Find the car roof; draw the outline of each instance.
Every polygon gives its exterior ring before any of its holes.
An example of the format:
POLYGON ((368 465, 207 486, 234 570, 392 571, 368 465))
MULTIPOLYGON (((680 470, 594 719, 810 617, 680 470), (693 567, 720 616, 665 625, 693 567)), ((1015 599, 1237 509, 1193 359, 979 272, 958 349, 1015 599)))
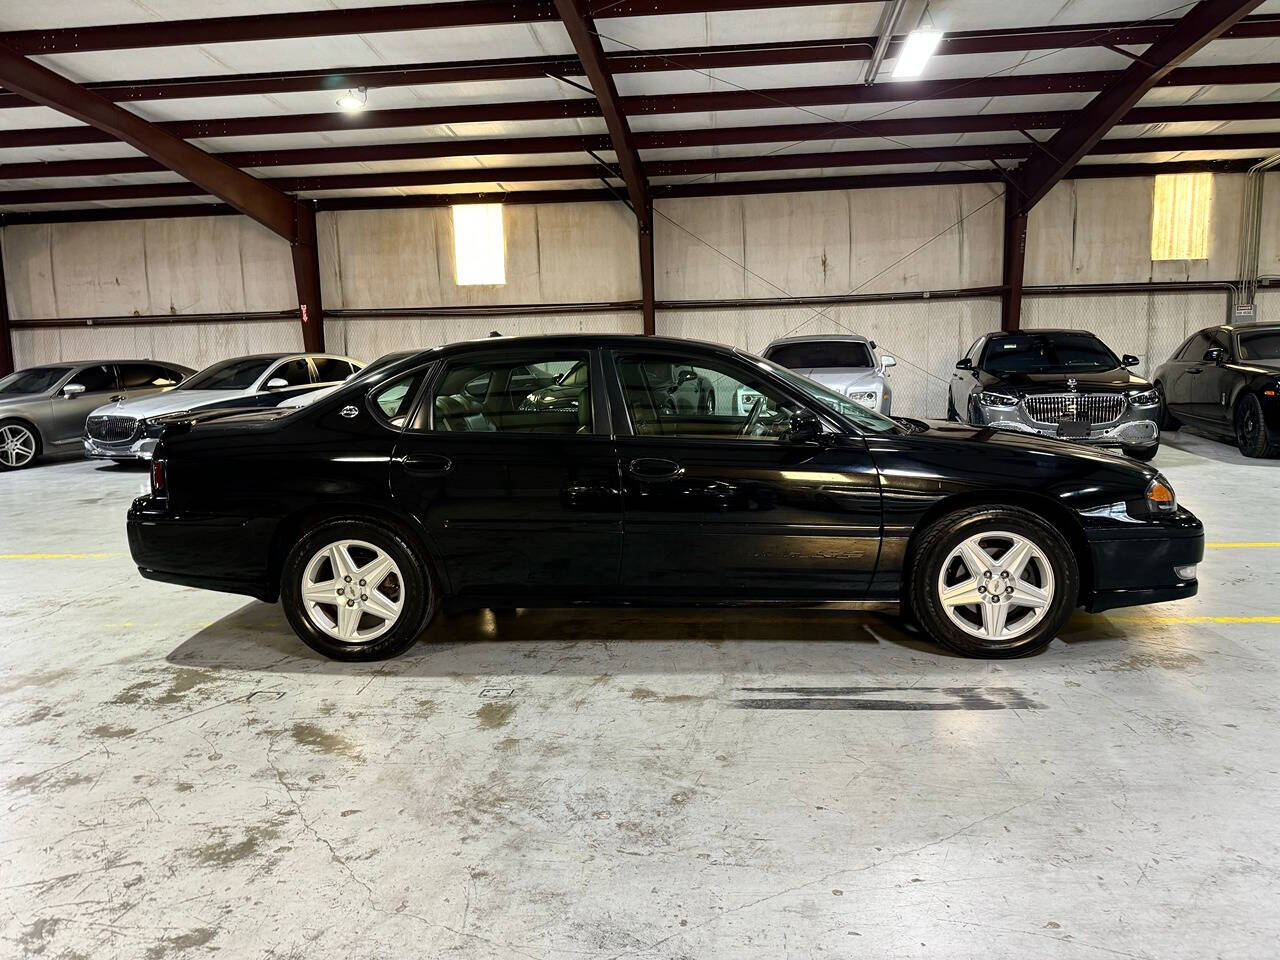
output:
POLYGON ((986 335, 991 338, 996 338, 1026 334, 1078 334, 1090 336, 1099 339, 1096 334, 1089 330, 1068 328, 1038 328, 1003 331, 995 331, 986 335))
POLYGON ((521 349, 546 345, 562 348, 591 349, 605 347, 658 347, 685 348, 690 346, 732 354, 738 349, 730 345, 708 341, 640 334, 591 334, 570 333, 492 337, 482 337, 443 344, 424 349, 421 354, 435 351, 446 352, 483 347, 496 349, 511 348, 521 349))
POLYGON ((772 347, 784 344, 811 342, 850 342, 871 345, 872 341, 869 337, 855 334, 817 334, 781 338, 771 341, 768 347, 772 347))
POLYGON ((1276 322, 1241 324, 1236 325, 1228 324, 1220 325, 1214 328, 1205 328, 1208 329, 1220 329, 1227 332, 1242 333, 1260 330, 1273 331, 1280 331, 1280 323, 1276 322))

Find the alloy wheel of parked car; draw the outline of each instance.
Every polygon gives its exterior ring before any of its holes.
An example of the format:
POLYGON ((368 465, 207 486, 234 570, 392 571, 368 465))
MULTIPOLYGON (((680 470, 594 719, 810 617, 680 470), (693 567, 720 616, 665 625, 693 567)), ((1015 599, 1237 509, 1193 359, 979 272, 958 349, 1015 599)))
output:
POLYGON ((1012 657, 1043 647, 1053 638, 1077 603, 1078 573, 1074 553, 1058 531, 1030 511, 1014 507, 979 507, 958 511, 940 519, 926 531, 915 553, 909 596, 912 612, 925 630, 940 641, 964 654, 989 657, 1012 657))
POLYGON ((1268 458, 1280 455, 1280 445, 1270 441, 1264 423, 1262 405, 1255 394, 1246 394, 1236 404, 1234 416, 1235 434, 1238 448, 1245 456, 1253 458, 1268 458))
POLYGON ((282 577, 281 599, 292 627, 308 645, 327 656, 345 660, 373 660, 392 656, 410 647, 437 608, 436 591, 415 550, 397 532, 376 523, 344 519, 323 524, 299 540, 286 559, 282 577))
POLYGON ((11 422, 0 425, 0 470, 18 469, 29 465, 37 456, 39 445, 38 440, 33 431, 23 423, 11 422))

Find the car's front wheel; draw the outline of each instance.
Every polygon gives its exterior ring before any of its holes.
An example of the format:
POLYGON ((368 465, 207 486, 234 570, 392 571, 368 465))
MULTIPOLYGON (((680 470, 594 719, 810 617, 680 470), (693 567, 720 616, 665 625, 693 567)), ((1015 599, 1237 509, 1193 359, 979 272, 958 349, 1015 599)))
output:
POLYGON ((430 572, 416 550, 397 532, 382 524, 360 520, 338 520, 324 523, 303 536, 288 553, 282 569, 281 601, 292 628, 308 646, 332 659, 347 661, 377 660, 394 656, 409 648, 437 611, 440 602, 430 572))
POLYGON ((1234 415, 1234 426, 1238 449, 1247 457, 1256 458, 1270 458, 1280 455, 1280 445, 1270 440, 1264 418, 1264 412, 1257 396, 1253 394, 1246 394, 1236 404, 1234 415))
POLYGON ((1078 564, 1071 548, 1059 532, 1032 512, 1016 507, 976 507, 956 511, 937 520, 922 534, 909 575, 908 599, 915 619, 927 633, 948 647, 970 656, 1001 658, 1017 656, 1043 648, 1056 635, 1076 605, 1079 588, 1078 564))
POLYGON ((0 422, 0 471, 18 469, 28 466, 35 461, 40 449, 39 438, 33 429, 22 421, 10 420, 0 422))

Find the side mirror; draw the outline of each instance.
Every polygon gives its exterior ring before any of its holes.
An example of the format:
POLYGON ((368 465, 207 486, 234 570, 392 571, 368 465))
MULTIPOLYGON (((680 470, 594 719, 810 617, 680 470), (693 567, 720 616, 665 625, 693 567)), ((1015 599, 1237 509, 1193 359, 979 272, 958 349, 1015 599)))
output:
POLYGON ((698 379, 698 375, 690 368, 685 368, 677 373, 674 382, 669 388, 668 393, 674 393, 682 386, 687 383, 698 379))
POLYGON ((282 378, 277 377, 269 380, 266 384, 266 390, 279 390, 287 388, 289 385, 288 381, 282 378))
POLYGON ((1204 353, 1203 362, 1207 363, 1218 364, 1222 362, 1226 353, 1222 348, 1214 347, 1204 353))
POLYGON ((961 370, 973 370, 973 365, 972 360, 968 357, 964 357, 957 361, 955 365, 956 369, 961 370))
POLYGON ((65 397, 70 398, 85 394, 86 388, 83 384, 75 383, 69 383, 61 390, 65 397))
POLYGON ((1140 365, 1140 359, 1134 355, 1124 354, 1122 357, 1121 363, 1123 367, 1130 367, 1140 365))
POLYGON ((791 416, 784 439, 789 442, 796 443, 806 443, 817 442, 822 431, 821 424, 816 414, 808 410, 800 410, 791 416))
POLYGON ((888 368, 896 366, 897 360, 891 355, 884 355, 882 358, 882 364, 884 368, 888 368))

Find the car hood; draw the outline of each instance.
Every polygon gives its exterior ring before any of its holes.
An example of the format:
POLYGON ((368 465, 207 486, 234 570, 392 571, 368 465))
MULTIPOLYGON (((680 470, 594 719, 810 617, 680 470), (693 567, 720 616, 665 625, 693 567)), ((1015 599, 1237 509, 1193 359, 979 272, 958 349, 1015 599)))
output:
POLYGON ((852 388, 864 388, 869 390, 884 386, 884 377, 878 368, 856 367, 854 368, 800 368, 793 371, 826 387, 842 392, 852 388))
POLYGON ((227 402, 251 395, 251 391, 237 390, 187 390, 177 389, 163 393, 105 405, 94 410, 89 416, 128 416, 141 419, 227 402))
POLYGON ((1131 467, 1139 474, 1154 476, 1155 470, 1141 466, 1123 455, 1099 448, 1036 434, 940 420, 921 420, 898 418, 900 422, 906 423, 915 436, 928 440, 970 445, 976 455, 980 457, 984 449, 1016 450, 1060 457, 1074 457, 1114 466, 1131 467))
POLYGON ((1062 392, 1068 390, 1068 379, 1076 379, 1076 389, 1080 392, 1114 392, 1120 390, 1150 387, 1149 381, 1130 372, 1128 368, 1119 367, 1104 371, 1094 372, 1027 374, 998 374, 983 372, 981 379, 983 387, 1003 387, 1027 393, 1046 392, 1062 392))

